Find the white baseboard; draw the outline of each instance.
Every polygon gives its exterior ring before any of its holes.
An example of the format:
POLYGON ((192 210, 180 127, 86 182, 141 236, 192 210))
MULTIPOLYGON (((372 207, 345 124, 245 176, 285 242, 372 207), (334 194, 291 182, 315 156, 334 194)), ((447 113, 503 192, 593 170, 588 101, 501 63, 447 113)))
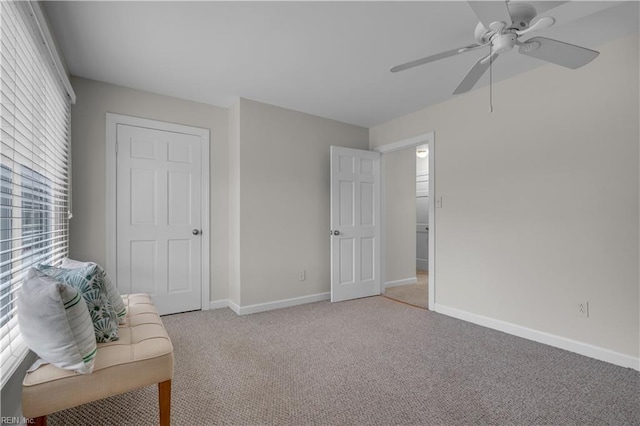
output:
POLYGON ((640 371, 640 358, 637 358, 581 342, 536 330, 499 320, 471 313, 439 304, 435 304, 435 311, 442 314, 513 335, 537 342, 545 344, 616 365, 640 371))
POLYGON ((261 312, 288 307, 294 306, 302 304, 311 303, 330 299, 330 292, 322 293, 288 299, 245 306, 240 306, 230 300, 226 299, 210 301, 209 309, 214 309, 229 308, 237 314, 239 315, 243 315, 261 312))
POLYGON ((412 278, 407 278, 399 280, 392 281, 386 282, 385 281, 384 286, 385 290, 387 288, 404 285, 413 284, 417 283, 417 278, 415 277, 410 277, 412 278))
POLYGON ((229 307, 229 300, 227 299, 220 299, 222 300, 218 300, 210 301, 209 309, 216 309, 225 308, 229 307))
POLYGON ((237 314, 240 315, 240 306, 230 300, 228 302, 228 307, 237 314))
POLYGON ((330 299, 330 292, 322 293, 275 301, 251 305, 245 306, 239 306, 230 301, 229 302, 229 307, 239 315, 245 315, 293 306, 310 303, 322 301, 330 299))

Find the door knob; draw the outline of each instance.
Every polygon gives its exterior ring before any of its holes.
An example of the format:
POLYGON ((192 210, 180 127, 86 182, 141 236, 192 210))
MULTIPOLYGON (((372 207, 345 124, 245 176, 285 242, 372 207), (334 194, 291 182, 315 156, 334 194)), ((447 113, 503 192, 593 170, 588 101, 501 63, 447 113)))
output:
POLYGON ((198 235, 202 232, 201 231, 197 229, 193 229, 192 232, 193 235, 198 235))
POLYGON ((341 234, 340 233, 338 230, 334 230, 333 233, 333 235, 337 236, 341 234))

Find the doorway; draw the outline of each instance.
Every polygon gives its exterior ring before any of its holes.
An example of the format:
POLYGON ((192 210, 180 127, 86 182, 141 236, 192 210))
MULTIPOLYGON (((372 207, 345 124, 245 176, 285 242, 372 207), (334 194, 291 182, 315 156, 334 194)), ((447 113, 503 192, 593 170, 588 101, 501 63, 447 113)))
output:
POLYGON ((383 153, 383 216, 383 261, 384 296, 397 301, 425 309, 434 310, 436 289, 435 276, 435 178, 434 173, 435 153, 434 132, 424 134, 381 147, 377 150, 383 153))
POLYGON ((209 178, 209 130, 113 114, 107 114, 107 203, 110 207, 107 213, 108 248, 107 253, 107 270, 121 293, 147 293, 151 295, 160 314, 167 314, 209 308, 209 301, 209 178))

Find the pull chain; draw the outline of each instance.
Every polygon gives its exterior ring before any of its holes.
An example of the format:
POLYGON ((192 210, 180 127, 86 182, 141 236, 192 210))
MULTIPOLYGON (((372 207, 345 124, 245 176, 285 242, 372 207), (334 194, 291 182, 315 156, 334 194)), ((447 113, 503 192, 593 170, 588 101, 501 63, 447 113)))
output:
POLYGON ((489 80, 490 85, 489 90, 489 112, 491 113, 493 112, 492 95, 492 73, 493 53, 493 46, 491 43, 490 48, 490 52, 489 65, 490 63, 489 70, 489 80))

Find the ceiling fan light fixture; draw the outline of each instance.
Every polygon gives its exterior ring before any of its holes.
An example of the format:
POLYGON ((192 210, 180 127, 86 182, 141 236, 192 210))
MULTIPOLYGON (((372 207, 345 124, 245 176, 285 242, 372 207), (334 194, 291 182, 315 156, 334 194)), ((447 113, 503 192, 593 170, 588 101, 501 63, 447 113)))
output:
POLYGON ((507 52, 513 49, 516 43, 517 37, 514 33, 509 33, 507 34, 502 34, 493 39, 492 50, 493 54, 499 54, 507 52))

